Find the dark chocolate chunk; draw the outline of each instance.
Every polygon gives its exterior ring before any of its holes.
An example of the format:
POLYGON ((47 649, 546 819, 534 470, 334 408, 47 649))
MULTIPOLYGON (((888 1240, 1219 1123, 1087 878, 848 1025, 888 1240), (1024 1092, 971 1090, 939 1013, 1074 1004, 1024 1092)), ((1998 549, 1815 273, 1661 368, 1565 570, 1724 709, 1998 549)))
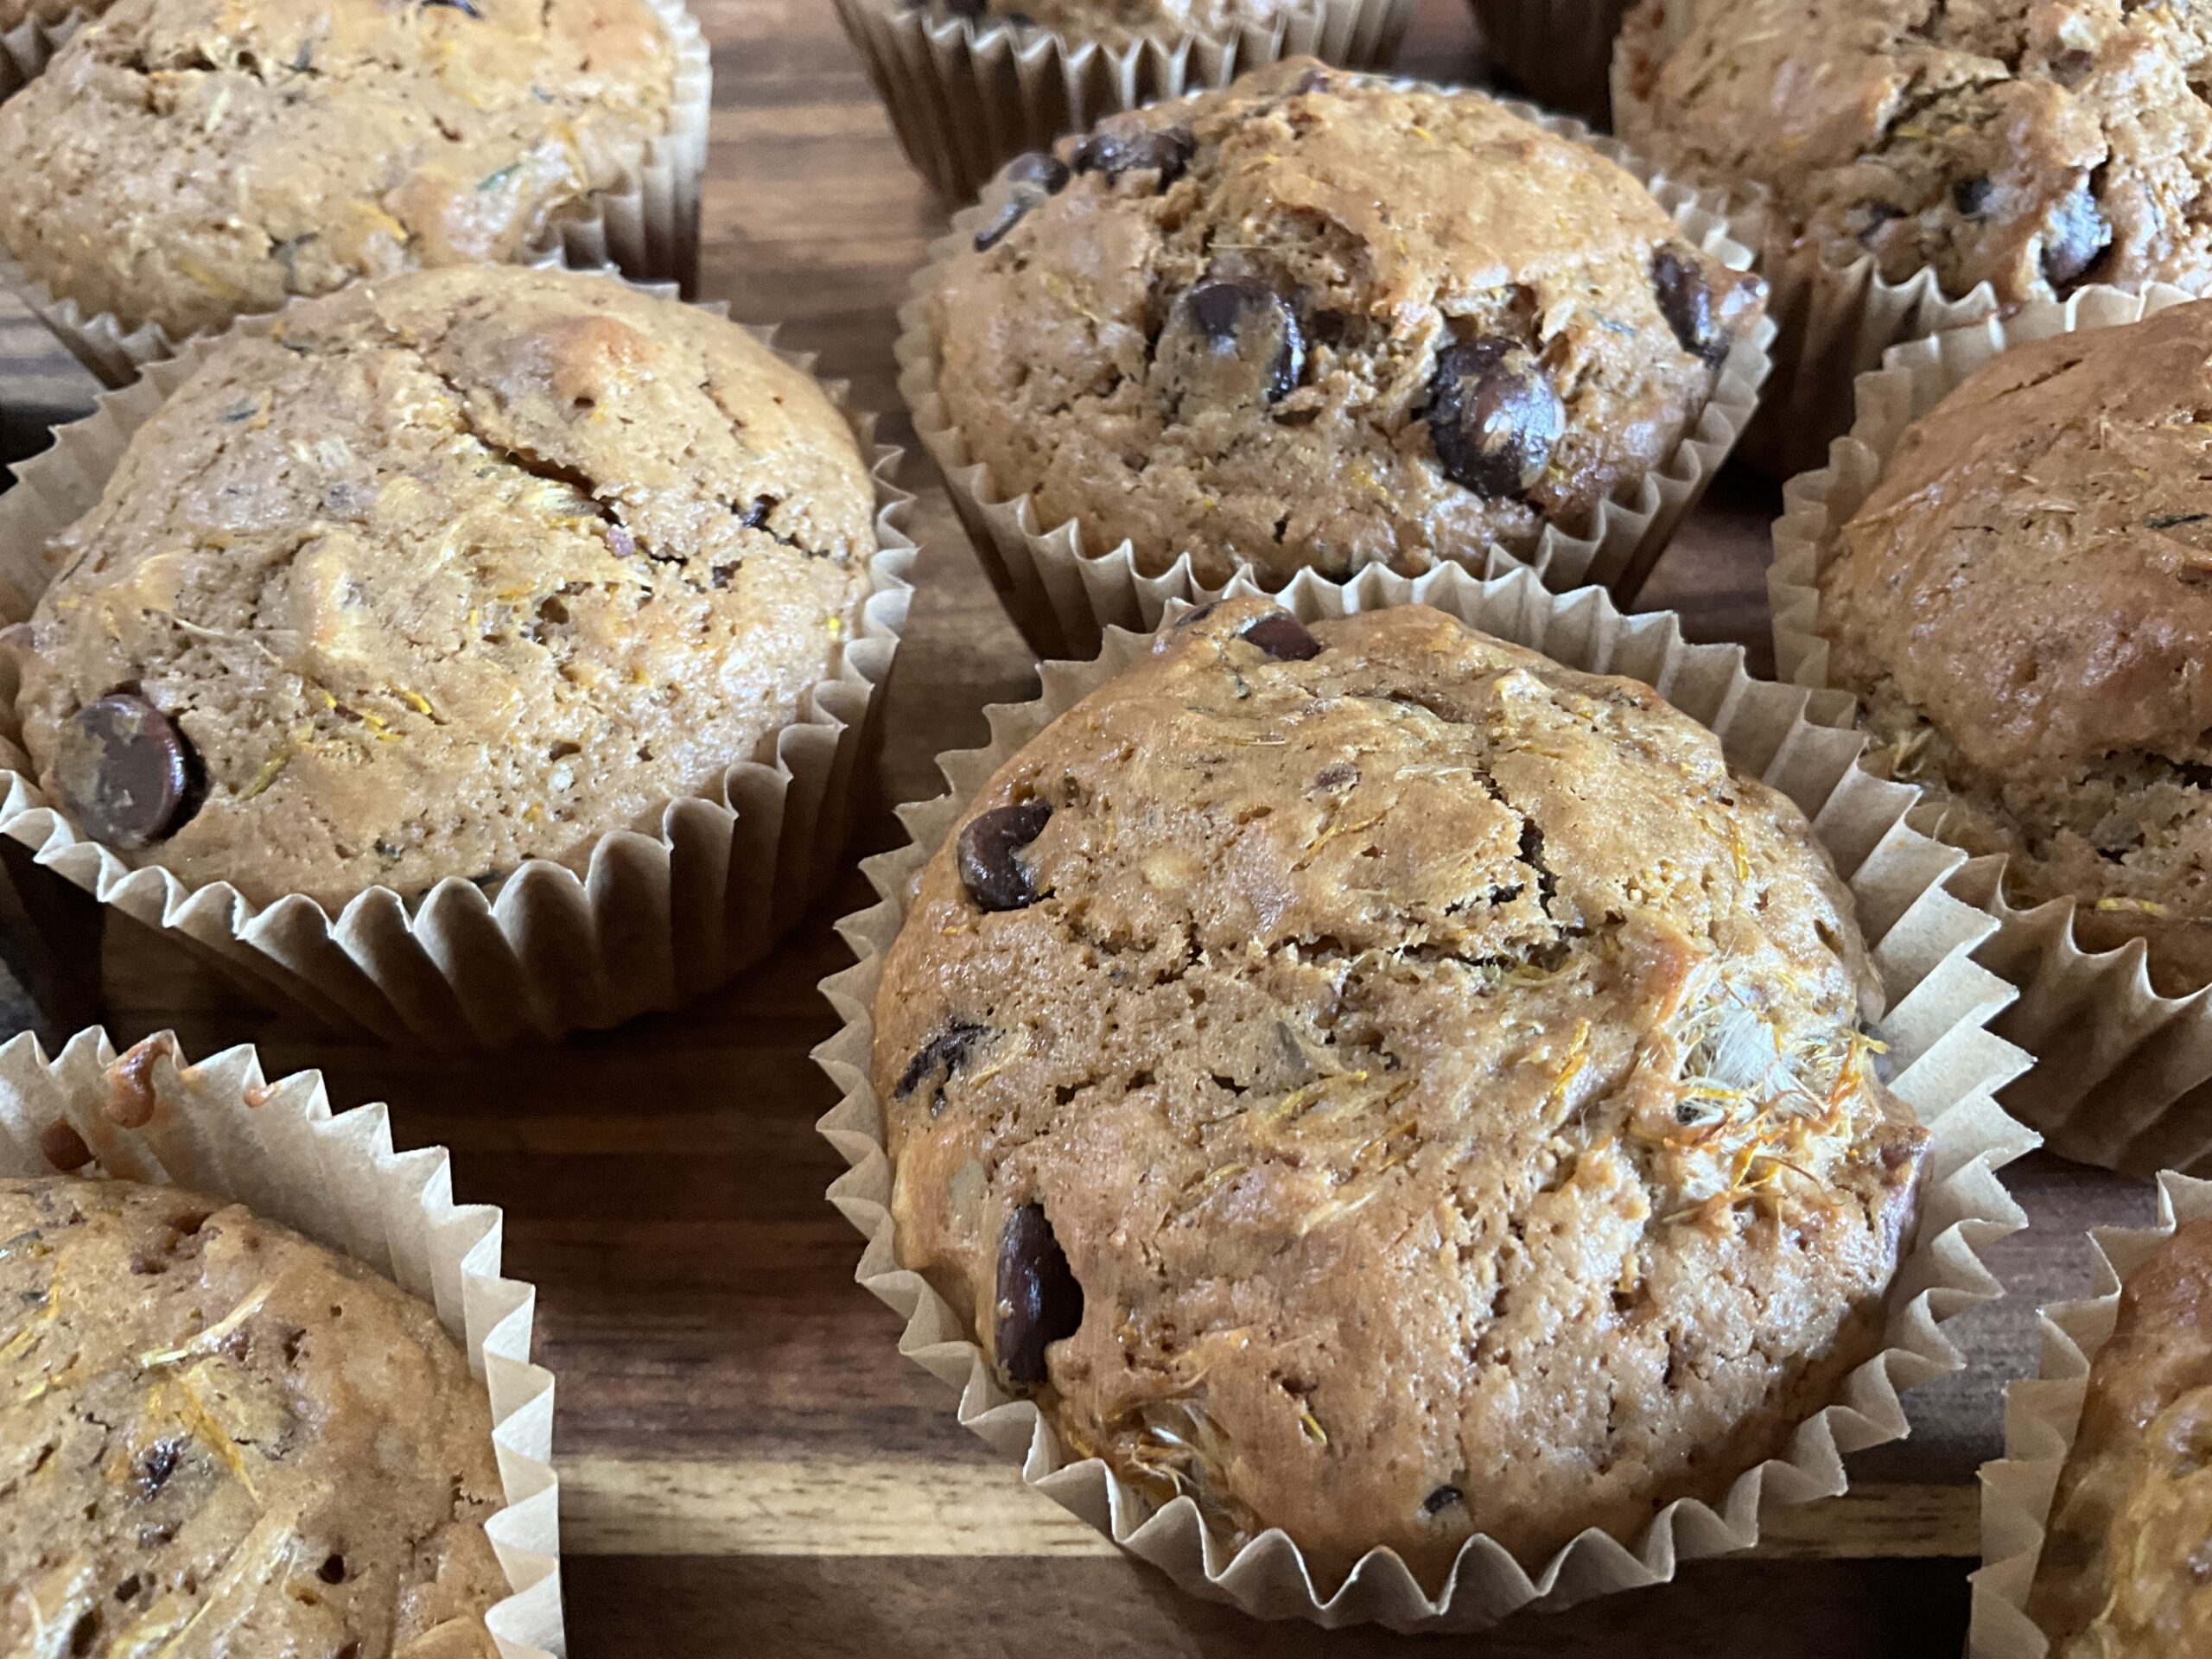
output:
POLYGON ((1563 406, 1537 359, 1526 347, 1502 338, 1485 338, 1451 346, 1438 354, 1428 417, 1432 442, 1448 478, 1490 499, 1522 496, 1541 480, 1551 452, 1566 427, 1563 406))
POLYGON ((1425 1514, 1433 1516, 1448 1508, 1464 1503, 1464 1494, 1458 1486, 1446 1483, 1436 1488, 1424 1499, 1422 1508, 1425 1514))
POLYGON ((1071 175, 1069 168, 1056 156, 1046 151, 1029 151, 1014 158, 1003 169, 1002 175, 1008 182, 1037 186, 1048 194, 1056 194, 1070 181, 1071 175))
POLYGON ((937 1107, 942 1105, 944 1083, 964 1065, 980 1039, 986 1034, 986 1027, 971 1020, 955 1019, 940 1030, 912 1058, 895 1089, 897 1098, 907 1098, 933 1077, 939 1079, 935 1093, 937 1107))
POLYGON ((1010 1382, 1027 1385, 1043 1382, 1047 1377, 1046 1349, 1050 1344, 1073 1336, 1082 1322, 1084 1299, 1040 1204, 1030 1203, 1015 1209, 1002 1233, 997 1273, 998 1304, 995 1349, 1001 1369, 1010 1382))
POLYGON ((961 878, 975 904, 986 912, 1014 911, 1033 904, 1040 897, 1019 855, 1044 830, 1052 813, 1049 802, 1033 799, 983 812, 963 828, 957 844, 957 860, 961 878))
POLYGON ((149 1500, 157 1494, 170 1478, 181 1460, 182 1446, 175 1440, 158 1440, 141 1455, 133 1469, 134 1484, 141 1500, 149 1500))
POLYGON ((173 833, 195 812, 204 792, 204 777, 196 752, 177 725, 139 695, 119 691, 79 709, 62 728, 54 760, 54 782, 73 814, 95 839, 124 850, 137 850, 173 833))
POLYGON ((2063 293, 2081 283, 2113 241, 2113 229, 2086 182, 2061 200, 2055 207, 2043 239, 2040 261, 2043 274, 2054 290, 2063 293))
POLYGON ((1259 283, 1216 280, 1194 286, 1176 298, 1154 349, 1154 372, 1160 385, 1178 409, 1231 410, 1272 404, 1297 385, 1305 361, 1305 340, 1295 313, 1281 296, 1259 283))
POLYGON ((1719 364, 1726 355, 1732 340, 1702 257, 1686 247, 1663 245, 1654 251, 1652 277, 1659 309, 1685 351, 1711 364, 1719 364))
POLYGON ((1308 660, 1320 654, 1324 646, 1296 617, 1286 611, 1279 611, 1262 617, 1244 630, 1242 638, 1262 650, 1268 656, 1282 660, 1308 660))
POLYGON ((1986 175, 1977 175, 1955 182, 1951 194, 1954 207, 1963 218, 1978 219, 1984 215, 1994 194, 1994 182, 1986 175))
POLYGON ((1179 126, 1154 130, 1138 120, 1124 119, 1098 127, 1083 140, 1075 153, 1074 166, 1076 172, 1103 172, 1111 182, 1130 173, 1150 170, 1159 173, 1159 188, 1165 189, 1181 175, 1195 151, 1195 139, 1189 129, 1179 126))
POLYGON ((1176 619, 1173 626, 1179 629, 1201 623, 1217 609, 1220 601, 1217 601, 1187 610, 1176 619))
POLYGON ((1046 200, 1046 193, 1034 186, 1023 185, 1012 190, 974 235, 973 245, 977 252, 987 251, 1005 238, 1031 211, 1046 200))

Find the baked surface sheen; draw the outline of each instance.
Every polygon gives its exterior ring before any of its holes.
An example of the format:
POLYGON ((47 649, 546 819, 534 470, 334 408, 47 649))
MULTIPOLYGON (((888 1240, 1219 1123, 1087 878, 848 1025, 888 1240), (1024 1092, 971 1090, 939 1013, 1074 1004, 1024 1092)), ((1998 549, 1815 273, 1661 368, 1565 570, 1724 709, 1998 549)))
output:
POLYGON ((2212 980, 2212 493, 2205 412, 2212 408, 2212 302, 2173 307, 2132 327, 2058 335, 1998 358, 1909 429, 1875 492, 1823 550, 1821 629, 1832 643, 1830 678, 1863 698, 1878 766, 1935 791, 1946 807, 1945 835, 1976 851, 2008 854, 2008 878, 2024 899, 2080 898, 2079 931, 2091 947, 2146 938, 2161 984, 2191 988, 2212 980))
POLYGON ((1276 584, 1306 566, 1337 579, 1376 562, 1411 575, 1453 558, 1479 565, 1491 542, 1526 550, 1549 522, 1578 535, 1592 528, 1599 503, 1669 455, 1702 412, 1729 340, 1755 325, 1764 291, 1681 241, 1674 221, 1630 174, 1588 149, 1550 135, 1479 94, 1400 92, 1299 60, 1101 129, 1121 159, 1086 165, 1082 140, 1061 143, 1075 175, 984 251, 962 253, 933 302, 944 405, 1001 493, 1033 493, 1042 525, 1080 518, 1091 552, 1131 540, 1141 569, 1156 574, 1187 551, 1204 582, 1222 583, 1242 561, 1276 584), (1295 317, 1304 350, 1291 384, 1269 398, 1179 381, 1161 341, 1180 299, 1202 284, 1224 281, 1274 294, 1295 317), (1502 396, 1493 430, 1531 475, 1477 488, 1446 472, 1431 428, 1442 352, 1478 341, 1529 354, 1514 396, 1502 396), (1653 269, 1663 250, 1706 302, 1711 359, 1688 350, 1661 309, 1653 269), (1174 173, 1122 163, 1146 132, 1187 137, 1188 158, 1174 173), (1556 440, 1539 446, 1522 435, 1556 423, 1556 440))
POLYGON ((730 764, 759 757, 832 664, 868 591, 874 492, 850 429, 817 384, 732 323, 599 277, 506 267, 416 273, 328 296, 282 321, 271 336, 226 342, 134 437, 99 505, 56 543, 57 579, 39 602, 19 700, 29 750, 50 794, 59 746, 76 710, 123 687, 137 687, 195 747, 209 784, 197 813, 130 861, 163 865, 190 883, 228 880, 257 904, 301 892, 334 909, 372 885, 417 893, 445 877, 493 877, 537 856, 582 867, 597 839, 620 828, 657 831, 667 800, 716 788, 730 764))
POLYGON ((2182 1227, 2126 1281, 2113 1334, 2094 1359, 2078 1431, 2059 1483, 2030 1605, 2031 1613, 2051 1640, 2051 1659, 2195 1659, 2212 1649, 2212 1471, 2205 1451, 2212 1442, 2212 1221, 2182 1227))
POLYGON ((1081 1290, 1080 1326, 1049 1348, 1038 1401, 1075 1455, 1099 1455, 1157 1498, 1188 1491, 1235 1537, 1282 1526, 1331 1585, 1370 1546, 1395 1548, 1433 1589, 1471 1533, 1488 1532, 1531 1567, 1587 1526, 1629 1535, 1673 1497, 1717 1495, 1830 1397, 1839 1376, 1878 1346, 1884 1294, 1910 1226, 1923 1133, 1878 1081, 1859 1020, 1877 989, 1843 888, 1792 804, 1728 768, 1713 736, 1636 683, 1574 672, 1418 606, 1313 625, 1319 655, 1286 661, 1242 636, 1268 609, 1248 600, 1212 607, 1051 725, 978 793, 969 821, 1023 802, 1051 808, 1022 856, 1036 902, 987 912, 963 879, 956 836, 921 874, 874 1004, 874 1083, 887 1116, 899 1261, 925 1272, 1007 1371, 1001 1255, 1023 1207, 1038 1205, 1081 1290))
POLYGON ((2061 296, 2082 283, 2172 283, 2202 293, 2212 286, 2212 114, 2202 93, 2212 77, 2212 13, 2200 3, 2079 0, 1644 0, 1628 16, 1616 52, 1614 108, 1622 138, 1677 174, 1769 188, 1799 251, 1846 266, 1870 254, 1893 283, 1932 266, 1954 296, 1989 281, 2004 303, 2061 296))
POLYGON ((365 1268, 242 1209, 170 1188, 61 1178, 0 1180, 0 1650, 19 1654, 183 1652, 492 1659, 481 1614, 510 1591, 482 1526, 502 1503, 486 1393, 429 1308, 365 1268))
POLYGON ((585 209, 593 192, 612 188, 671 120, 675 60, 672 42, 643 0, 119 0, 98 24, 81 30, 30 86, 0 107, 0 243, 54 294, 135 326, 151 321, 181 337, 370 275, 519 257, 557 215, 585 209))

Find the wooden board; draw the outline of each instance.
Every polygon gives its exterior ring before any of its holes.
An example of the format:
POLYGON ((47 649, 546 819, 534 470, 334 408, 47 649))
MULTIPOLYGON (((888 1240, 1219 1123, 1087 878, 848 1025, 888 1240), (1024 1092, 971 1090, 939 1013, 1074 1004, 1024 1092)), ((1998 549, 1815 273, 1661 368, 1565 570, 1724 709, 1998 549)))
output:
MULTIPOLYGON (((110 1024, 120 1041, 173 1026, 192 1053, 253 1041, 273 1072, 319 1065, 340 1104, 389 1099, 402 1141, 452 1147, 458 1195, 505 1207, 510 1271, 539 1285, 540 1357, 557 1372, 569 1612, 576 1655, 1034 1656, 1052 1650, 1138 1655, 1363 1654, 1405 1649, 1387 1634, 1262 1626, 1182 1594, 1034 1495, 953 1421, 950 1395, 896 1354, 897 1319, 852 1283, 860 1242, 821 1197, 841 1165, 811 1126, 835 1097, 807 1053, 835 1025, 814 985, 847 961, 830 924, 869 895, 855 874, 772 963, 691 1009, 563 1046, 469 1065, 317 1038, 236 1000, 175 950, 127 922, 110 927, 104 961, 110 1024)), ((2035 1305, 2088 1286, 2087 1225, 2147 1218, 2148 1189, 2035 1157, 2012 1173, 2037 1229, 1993 1253, 2012 1295, 1952 1326, 1973 1361, 1966 1376, 1910 1395, 1916 1437, 1855 1460, 1850 1498, 1779 1515, 1754 1557, 1695 1567, 1669 1588, 1518 1621, 1453 1649, 1491 1656, 1609 1654, 1624 1642, 1650 1659, 1958 1654, 1977 1530, 1974 1470, 2000 1443, 2000 1382, 2035 1365, 2035 1305)), ((908 169, 825 0, 703 0, 718 74, 703 288, 746 320, 777 320, 904 434, 890 367, 894 305, 944 213, 908 169)), ((907 481, 925 492, 919 591, 890 704, 888 743, 861 851, 895 842, 887 804, 937 791, 932 755, 983 740, 982 705, 1034 695, 1034 671, 918 460, 907 481)), ((1769 666, 1763 569, 1773 486, 1731 474, 1661 565, 1643 602, 1681 609, 1694 638, 1738 640, 1769 666)), ((25 321, 0 317, 0 400, 11 407, 10 453, 37 410, 84 404, 90 385, 25 321)), ((1403 67, 1446 79, 1481 73, 1472 29, 1459 0, 1426 0, 1403 67)))

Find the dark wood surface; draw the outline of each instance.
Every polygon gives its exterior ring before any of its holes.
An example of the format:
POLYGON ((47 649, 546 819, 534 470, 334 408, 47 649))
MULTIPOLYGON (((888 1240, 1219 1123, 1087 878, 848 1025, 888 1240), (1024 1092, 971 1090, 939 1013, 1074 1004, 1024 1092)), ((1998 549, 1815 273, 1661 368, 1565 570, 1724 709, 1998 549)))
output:
MULTIPOLYGON (((869 896, 855 874, 769 964, 690 1009, 563 1046, 469 1064, 321 1038, 238 1001, 173 948, 125 921, 109 926, 103 960, 108 1023, 120 1042, 173 1027, 193 1054, 251 1041, 272 1073, 319 1066, 340 1105, 388 1099, 401 1141, 453 1148, 457 1195, 505 1206, 509 1271, 539 1286, 540 1357, 558 1374, 566 1585, 576 1655, 1362 1655, 1407 1649, 1406 1637, 1261 1624, 1185 1596, 1038 1497, 953 1421, 950 1395, 897 1355, 898 1321, 852 1282, 860 1243, 821 1196, 841 1166, 812 1125, 835 1096, 807 1055, 835 1022, 815 983, 847 962, 830 923, 869 896)), ((2011 1295, 1952 1326, 1972 1357, 1967 1374, 1910 1395, 1914 1439, 1854 1460, 1850 1498, 1778 1515, 1754 1556, 1691 1567, 1677 1584, 1451 1642, 1465 1654, 1593 1656, 1630 1646, 1648 1659, 1957 1655, 1977 1535, 1974 1469, 2000 1445, 2000 1384, 2036 1363, 2035 1306, 2088 1287, 2087 1225, 2148 1218, 2148 1189, 2037 1156, 2010 1175, 2036 1226, 1992 1254, 2011 1295)), ((776 320, 904 434, 890 361, 895 304, 945 213, 907 168, 826 0, 694 0, 716 48, 718 79, 702 288, 745 320, 776 320)), ((963 543, 924 461, 909 461, 927 552, 889 706, 889 737, 861 851, 894 842, 888 804, 938 791, 933 754, 983 740, 982 705, 1033 696, 1034 668, 963 543)), ((1777 497, 1770 484, 1731 474, 1658 568, 1643 605, 1681 609, 1694 638, 1741 641, 1766 670, 1765 531, 1777 497)), ((88 403, 91 385, 21 315, 0 317, 0 440, 12 456, 40 443, 45 423, 88 403)), ((1426 0, 1402 66, 1443 79, 1479 77, 1479 48, 1459 0, 1426 0)))

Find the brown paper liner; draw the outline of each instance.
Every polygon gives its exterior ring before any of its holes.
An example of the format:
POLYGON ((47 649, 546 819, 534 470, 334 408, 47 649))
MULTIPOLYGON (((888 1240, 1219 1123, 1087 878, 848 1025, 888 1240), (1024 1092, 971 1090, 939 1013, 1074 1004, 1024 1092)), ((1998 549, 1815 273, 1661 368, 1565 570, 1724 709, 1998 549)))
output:
MULTIPOLYGON (((687 293, 696 289, 700 243, 701 185, 706 162, 712 94, 712 70, 709 47, 698 23, 679 0, 646 0, 671 37, 676 58, 670 130, 647 143, 623 165, 623 181, 614 189, 597 192, 555 219, 540 238, 523 251, 516 264, 557 263, 587 270, 612 266, 639 283, 677 283, 687 293)), ((114 313, 87 314, 73 298, 60 296, 0 249, 0 283, 16 294, 99 380, 109 387, 126 386, 149 365, 175 356, 185 343, 153 321, 129 329, 114 313)), ((13 48, 0 59, 0 98, 11 90, 5 81, 13 48)), ((67 36, 65 31, 47 49, 49 57, 67 36)), ((206 338, 224 331, 213 328, 185 339, 206 338)))
MULTIPOLYGON (((1201 583, 1185 555, 1156 577, 1141 573, 1130 543, 1090 553, 1079 519, 1045 526, 1031 495, 1005 496, 949 417, 938 391, 938 342, 928 316, 930 297, 1008 188, 1001 181, 979 203, 955 216, 950 234, 934 245, 899 315, 899 386, 920 438, 938 464, 950 497, 1007 613, 1039 655, 1075 658, 1095 655, 1104 627, 1155 628, 1170 598, 1204 602, 1226 590, 1201 583)), ((1770 321, 1732 346, 1699 419, 1660 467, 1627 483, 1601 505, 1592 534, 1578 537, 1548 525, 1535 546, 1516 556, 1496 547, 1470 550, 1470 561, 1492 575, 1525 563, 1556 590, 1601 584, 1630 601, 1683 517, 1694 506, 1753 415, 1770 367, 1770 321)), ((1632 173, 1675 218, 1687 239, 1735 270, 1748 269, 1753 256, 1733 235, 1718 196, 1692 192, 1655 172, 1624 147, 1593 135, 1582 124, 1509 101, 1503 107, 1570 141, 1586 145, 1632 173)))
POLYGON ((2158 1224, 2145 1230, 2098 1229, 2090 1235, 2096 1259, 2097 1296, 2044 1309, 2039 1376, 2008 1383, 2005 1391, 2005 1457, 1981 1466, 1983 1567, 1974 1574, 1968 1659, 2047 1659, 2049 1642, 2025 1611, 2057 1483, 2074 1441, 2093 1357, 2114 1329, 2122 1283, 2182 1224, 2212 1217, 2212 1184, 2168 1172, 2159 1173, 2158 1224))
POLYGON ((1932 1132, 1931 1165, 1916 1239, 1894 1280, 1885 1350, 1848 1375, 1834 1402, 1796 1427, 1788 1454, 1740 1474, 1717 1508, 1690 1499, 1669 1504, 1632 1539, 1590 1530, 1531 1571, 1486 1535, 1469 1541, 1440 1595, 1429 1598, 1395 1554, 1371 1552, 1340 1587, 1318 1585, 1294 1544, 1274 1530, 1233 1552, 1187 1497, 1157 1508, 1096 1460, 1071 1462, 1033 1403, 1007 1395, 961 1320, 926 1282, 897 1262, 880 1106, 871 1084, 872 1005, 912 881, 996 768, 1058 715, 1148 650, 1150 638, 1112 629, 1096 662, 1046 664, 1038 702, 990 709, 991 746, 939 757, 950 792, 900 810, 911 843, 862 865, 882 901, 839 924, 859 963, 822 986, 845 1024, 815 1055, 844 1096, 818 1126, 850 1166, 830 1196, 868 1241, 858 1280, 907 1319, 900 1350, 960 1392, 959 1420, 1022 1467, 1023 1479, 1192 1591, 1265 1618, 1300 1618, 1332 1626, 1372 1621, 1399 1630, 1478 1630, 1538 1599, 1550 1607, 1672 1578, 1680 1561, 1745 1548, 1757 1541, 1763 1503, 1793 1503, 1845 1491, 1844 1455, 1909 1433, 1897 1391, 1963 1368, 1964 1359, 1938 1324, 2001 1291, 1974 1251, 2026 1223, 1992 1172, 2032 1147, 2036 1138, 1998 1109, 1992 1094, 2028 1065, 2027 1057, 1984 1028, 2013 993, 1969 957, 1996 924, 1942 890, 1962 855, 1912 830, 1904 821, 1918 791, 1876 779, 1856 766, 1859 734, 1807 718, 1804 692, 1749 678, 1738 648, 1686 645, 1671 614, 1624 616, 1598 588, 1556 597, 1526 569, 1484 582, 1448 566, 1412 582, 1376 568, 1341 587, 1300 576, 1278 598, 1306 620, 1411 602, 1430 603, 1488 632, 1543 651, 1573 667, 1642 678, 1718 734, 1731 760, 1781 789, 1802 806, 1853 893, 1890 1005, 1878 1029, 1897 1067, 1890 1085, 1932 1132))
POLYGON ((56 21, 46 22, 32 18, 0 35, 0 100, 4 100, 35 78, 90 14, 73 10, 56 21))
MULTIPOLYGON (((2163 1167, 2212 1169, 2212 987, 2175 998, 2153 990, 2142 941, 2116 950, 2083 950, 2075 935, 2075 900, 2067 898, 2017 909, 2004 894, 2002 857, 1976 858, 1955 878, 1954 890, 1997 916, 2001 926, 1979 958, 2021 988, 2021 998, 1994 1026, 2043 1062, 2005 1091, 2005 1104, 2068 1159, 2146 1176, 2163 1167)), ((2069 332, 2124 325, 2192 297, 2163 285, 2139 295, 2093 285, 2057 303, 2031 304, 2012 315, 1891 347, 1880 367, 1856 382, 1858 417, 1849 435, 1834 442, 1826 468, 1793 479, 1786 487, 1769 581, 1778 674, 1815 689, 1827 687, 1829 644, 1820 633, 1817 574, 1822 542, 1868 499, 1907 427, 1984 365, 2012 346, 2069 332)), ((1848 694, 1821 690, 1844 719, 1851 716, 1848 694)), ((1940 834, 1940 810, 1929 802, 1918 822, 1940 834)))
POLYGON ((362 1263, 431 1306, 488 1391, 505 1505, 485 1527, 513 1592, 485 1614, 502 1659, 550 1659, 566 1652, 560 1588, 557 1478, 550 1464, 555 1379, 530 1361, 535 1289, 500 1275, 503 1217, 495 1206, 454 1205, 448 1153, 438 1147, 395 1154, 385 1107, 376 1103, 334 1116, 320 1075, 310 1071, 267 1083, 254 1049, 243 1046, 188 1065, 168 1033, 147 1039, 157 1053, 148 1073, 157 1103, 143 1129, 120 1129, 108 1115, 107 1068, 118 1056, 102 1029, 78 1033, 50 1062, 29 1034, 0 1046, 0 1178, 54 1174, 39 1146, 44 1131, 67 1122, 97 1154, 100 1174, 141 1182, 178 1185, 248 1207, 362 1263))
POLYGON ((1624 14, 1635 0, 1471 0, 1490 61, 1542 105, 1604 124, 1611 111, 1610 72, 1613 44, 1624 14))
MULTIPOLYGON (((713 791, 671 802, 655 835, 618 830, 594 845, 584 876, 545 858, 525 861, 489 895, 472 881, 449 877, 416 899, 371 887, 334 915, 298 893, 257 906, 224 881, 194 887, 158 866, 135 869, 78 830, 41 791, 22 742, 10 683, 0 693, 0 830, 103 902, 188 944, 276 1007, 385 1038, 461 1050, 614 1025, 650 1009, 674 1007, 765 956, 840 872, 860 772, 913 592, 906 578, 918 551, 905 529, 912 498, 893 484, 901 450, 874 444, 874 416, 851 410, 843 382, 824 385, 872 464, 878 505, 870 589, 850 639, 775 741, 772 761, 734 763, 713 791)), ((46 543, 95 503, 131 435, 215 346, 217 337, 201 337, 126 389, 104 394, 93 416, 57 429, 55 447, 24 467, 0 504, 0 622, 28 617, 50 576, 46 543)), ((267 332, 275 316, 238 322, 239 334, 267 332)), ((809 372, 812 357, 779 353, 809 372)), ((772 346, 773 330, 752 331, 772 346)))
POLYGON ((941 15, 903 0, 836 0, 841 20, 863 59, 908 160, 946 200, 967 202, 1007 161, 1122 111, 1228 83, 1236 76, 1291 56, 1310 55, 1349 69, 1388 67, 1410 22, 1417 0, 1310 0, 1306 10, 1268 24, 1246 23, 1224 40, 1189 34, 1109 41, 1074 40, 1047 29, 941 15))

